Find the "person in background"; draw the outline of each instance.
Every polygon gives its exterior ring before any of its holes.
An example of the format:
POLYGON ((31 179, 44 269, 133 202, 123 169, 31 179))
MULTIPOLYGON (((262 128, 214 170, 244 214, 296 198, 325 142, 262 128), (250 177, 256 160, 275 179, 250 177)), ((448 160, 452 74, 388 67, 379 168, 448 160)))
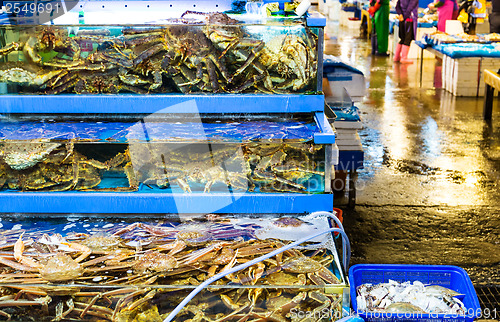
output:
POLYGON ((438 31, 445 32, 446 21, 454 19, 458 13, 458 6, 456 0, 437 0, 427 6, 431 9, 437 8, 438 12, 438 25, 437 27, 438 31))
POLYGON ((389 32, 389 14, 390 10, 389 6, 390 0, 375 0, 371 2, 371 7, 367 10, 372 17, 372 21, 373 31, 375 33, 376 37, 372 40, 372 53, 378 55, 387 56, 389 32), (377 43, 373 43, 374 40, 377 43))
POLYGON ((397 45, 396 50, 394 56, 394 62, 409 63, 414 63, 407 58, 411 42, 416 39, 416 34, 418 18, 418 0, 398 0, 396 6, 396 10, 398 14, 399 24, 399 36, 400 40, 397 45))
POLYGON ((491 1, 492 5, 492 11, 488 18, 489 19, 490 27, 490 33, 500 33, 500 0, 493 0, 491 1))

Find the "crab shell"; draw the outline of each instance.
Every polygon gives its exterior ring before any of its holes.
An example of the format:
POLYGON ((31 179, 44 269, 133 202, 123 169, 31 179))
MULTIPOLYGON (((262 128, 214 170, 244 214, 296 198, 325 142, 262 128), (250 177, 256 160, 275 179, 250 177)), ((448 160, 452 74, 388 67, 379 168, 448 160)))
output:
POLYGON ((44 160, 49 154, 60 146, 60 143, 9 143, 2 146, 0 150, 0 156, 4 156, 4 160, 13 170, 23 170, 34 166, 39 162, 44 160))
POLYGON ((42 277, 46 280, 50 282, 61 282, 66 281, 73 280, 81 276, 84 270, 83 267, 70 256, 65 254, 56 254, 55 256, 51 257, 48 261, 39 271, 42 277))

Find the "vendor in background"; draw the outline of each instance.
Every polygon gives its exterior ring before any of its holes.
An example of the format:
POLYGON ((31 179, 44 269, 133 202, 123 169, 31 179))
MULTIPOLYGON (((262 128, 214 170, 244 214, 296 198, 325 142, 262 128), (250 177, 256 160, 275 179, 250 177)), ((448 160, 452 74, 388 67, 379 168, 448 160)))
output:
POLYGON ((389 35, 389 14, 390 10, 389 6, 390 2, 389 0, 371 0, 370 5, 372 6, 367 10, 372 17, 372 54, 378 55, 387 56, 389 35))
POLYGON ((394 56, 394 62, 409 63, 413 63, 413 61, 407 58, 411 42, 416 39, 416 34, 418 18, 418 7, 419 3, 418 0, 398 0, 396 6, 396 10, 398 14, 399 24, 399 36, 400 40, 397 45, 396 50, 394 56))
POLYGON ((492 5, 492 11, 488 18, 489 19, 490 27, 490 33, 500 33, 500 0, 493 0, 491 1, 492 5))
POLYGON ((458 6, 456 0, 437 0, 427 6, 431 9, 437 8, 438 12, 438 23, 437 27, 438 31, 445 32, 446 21, 449 20, 455 19, 458 14, 458 6))

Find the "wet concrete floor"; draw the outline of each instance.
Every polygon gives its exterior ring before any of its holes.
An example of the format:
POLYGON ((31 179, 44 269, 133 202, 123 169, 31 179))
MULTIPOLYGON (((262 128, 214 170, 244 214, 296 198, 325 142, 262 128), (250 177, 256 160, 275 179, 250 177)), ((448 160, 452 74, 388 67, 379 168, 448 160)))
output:
POLYGON ((364 129, 359 132, 365 154, 365 169, 359 171, 357 183, 357 203, 355 209, 344 208, 345 225, 353 248, 351 264, 368 263, 443 264, 460 266, 466 269, 475 284, 500 285, 500 102, 495 101, 493 121, 489 123, 482 120, 483 98, 471 98, 455 97, 441 88, 441 61, 434 59, 425 59, 422 84, 419 78, 419 64, 406 65, 394 64, 390 58, 372 56, 369 42, 360 36, 357 29, 339 28, 338 23, 329 23, 326 29, 325 53, 336 55, 364 72, 367 82, 367 94, 362 103, 356 103, 360 110, 364 129))

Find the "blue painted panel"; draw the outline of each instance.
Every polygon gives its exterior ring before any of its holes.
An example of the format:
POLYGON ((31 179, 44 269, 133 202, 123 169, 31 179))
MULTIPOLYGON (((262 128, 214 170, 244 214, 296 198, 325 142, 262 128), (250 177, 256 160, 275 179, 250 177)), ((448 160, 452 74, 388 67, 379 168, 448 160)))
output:
POLYGON ((325 210, 330 211, 333 207, 333 196, 329 194, 302 194, 284 193, 268 194, 234 193, 206 194, 202 193, 161 195, 145 193, 110 193, 54 192, 45 193, 41 192, 35 193, 22 192, 18 193, 0 193, 0 212, 9 213, 119 213, 214 213, 309 213, 314 211, 325 210))
POLYGON ((314 133, 314 143, 319 144, 334 144, 335 142, 335 133, 331 127, 326 116, 323 112, 319 113, 316 113, 315 116, 316 122, 318 126, 320 129, 321 133, 314 133))
POLYGON ((347 150, 339 150, 339 161, 335 168, 336 170, 340 170, 345 171, 363 169, 364 167, 364 152, 360 150, 349 151, 347 150))
POLYGON ((203 143, 210 142, 223 143, 246 142, 258 140, 282 140, 309 141, 313 139, 313 134, 321 131, 315 122, 296 121, 291 118, 277 121, 269 120, 244 121, 238 120, 222 122, 203 122, 202 118, 194 121, 178 119, 174 121, 167 119, 161 123, 156 119, 151 120, 145 117, 138 120, 123 122, 115 122, 111 121, 99 122, 94 120, 90 121, 65 121, 51 122, 44 119, 33 121, 4 120, 0 119, 0 141, 31 140, 68 140, 72 139, 76 142, 118 142, 122 143, 131 142, 199 142, 203 143))
POLYGON ((0 113, 40 113, 44 114, 61 113, 67 114, 74 113, 105 113, 109 114, 126 113, 264 113, 290 113, 322 111, 324 104, 324 95, 271 95, 251 94, 239 95, 235 94, 213 95, 136 95, 131 94, 127 95, 0 95, 0 113))
POLYGON ((310 27, 325 27, 326 25, 326 18, 318 12, 314 11, 312 12, 310 12, 307 18, 307 25, 310 27))

